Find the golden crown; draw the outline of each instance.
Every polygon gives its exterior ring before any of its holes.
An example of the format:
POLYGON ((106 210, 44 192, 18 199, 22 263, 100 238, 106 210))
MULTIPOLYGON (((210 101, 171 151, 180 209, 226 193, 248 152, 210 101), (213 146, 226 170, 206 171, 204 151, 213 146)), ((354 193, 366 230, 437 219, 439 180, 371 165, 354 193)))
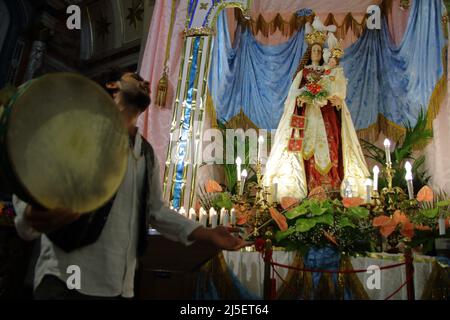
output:
POLYGON ((313 32, 306 35, 306 39, 307 43, 311 46, 314 44, 320 44, 322 47, 325 42, 327 38, 327 33, 322 31, 313 31, 313 32))
POLYGON ((344 50, 341 48, 333 48, 331 51, 331 57, 340 59, 344 54, 344 50))

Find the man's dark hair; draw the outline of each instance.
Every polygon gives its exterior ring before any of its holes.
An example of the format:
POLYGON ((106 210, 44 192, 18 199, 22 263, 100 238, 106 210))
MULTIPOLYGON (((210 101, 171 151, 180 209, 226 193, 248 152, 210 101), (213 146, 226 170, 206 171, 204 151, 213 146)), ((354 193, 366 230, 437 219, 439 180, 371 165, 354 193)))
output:
POLYGON ((149 82, 145 81, 141 76, 135 73, 127 71, 121 71, 114 69, 107 73, 100 81, 103 88, 112 96, 116 93, 121 93, 121 96, 125 105, 135 107, 141 112, 145 111, 151 103, 149 82), (121 81, 122 85, 122 89, 116 88, 108 88, 107 85, 109 83, 113 83, 121 81), (137 85, 126 80, 127 78, 131 78, 139 82, 139 85, 137 85))

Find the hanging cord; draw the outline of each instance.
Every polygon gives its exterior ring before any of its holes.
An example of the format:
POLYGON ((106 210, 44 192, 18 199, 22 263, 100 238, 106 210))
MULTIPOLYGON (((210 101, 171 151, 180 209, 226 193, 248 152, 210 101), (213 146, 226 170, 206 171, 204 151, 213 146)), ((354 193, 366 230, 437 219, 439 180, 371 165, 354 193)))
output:
POLYGON ((176 8, 176 0, 172 0, 171 10, 171 14, 169 30, 166 45, 165 57, 163 73, 161 78, 158 83, 155 104, 158 106, 162 107, 166 106, 167 102, 167 98, 169 83, 168 75, 169 69, 168 64, 170 57, 171 42, 172 38, 175 20, 176 8))

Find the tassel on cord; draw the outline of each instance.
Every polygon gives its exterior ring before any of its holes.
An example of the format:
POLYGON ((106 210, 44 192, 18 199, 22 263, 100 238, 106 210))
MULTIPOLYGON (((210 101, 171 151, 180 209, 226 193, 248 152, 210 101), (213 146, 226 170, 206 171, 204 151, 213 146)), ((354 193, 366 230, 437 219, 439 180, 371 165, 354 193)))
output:
POLYGON ((168 76, 167 67, 166 67, 161 78, 158 83, 155 104, 158 106, 162 107, 166 106, 167 101, 168 89, 169 81, 168 76))

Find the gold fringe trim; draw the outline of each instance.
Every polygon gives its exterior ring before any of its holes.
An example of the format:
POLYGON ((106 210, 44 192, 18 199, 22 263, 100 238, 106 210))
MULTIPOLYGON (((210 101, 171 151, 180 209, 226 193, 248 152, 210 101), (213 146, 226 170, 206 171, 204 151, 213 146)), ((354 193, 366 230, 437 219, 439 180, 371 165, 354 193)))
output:
MULTIPOLYGON (((347 274, 343 275, 344 279, 344 287, 348 289, 351 293, 354 300, 369 300, 369 297, 364 287, 356 273, 347 274)), ((354 270, 354 269, 349 256, 341 256, 341 270, 354 270)))
POLYGON ((388 137, 396 141, 400 140, 404 136, 406 132, 405 128, 389 120, 381 114, 379 114, 377 122, 365 129, 358 130, 357 134, 360 139, 363 139, 368 141, 373 142, 377 140, 381 132, 385 134, 388 137))
POLYGON ((217 129, 218 127, 217 117, 216 110, 214 106, 214 105, 211 94, 210 95, 209 90, 207 90, 206 97, 206 110, 207 118, 209 118, 211 122, 211 128, 217 129))
POLYGON ((446 300, 450 299, 449 295, 450 291, 450 269, 441 267, 438 262, 434 262, 433 265, 432 271, 427 281, 421 297, 422 300, 446 300))
POLYGON ((226 127, 229 129, 242 129, 245 131, 249 129, 259 130, 259 129, 245 114, 241 108, 241 112, 231 119, 226 123, 226 127))
MULTIPOLYGON (((282 33, 283 36, 288 37, 292 36, 296 32, 304 27, 304 25, 308 22, 312 23, 314 19, 315 15, 304 17, 297 17, 294 13, 289 20, 284 20, 281 14, 277 14, 271 21, 266 21, 262 15, 259 15, 256 19, 251 19, 249 20, 245 18, 241 10, 235 10, 235 17, 238 22, 238 24, 246 28, 250 29, 255 36, 260 32, 264 37, 268 37, 278 31, 282 33)), ((366 21, 367 17, 365 16, 361 22, 358 22, 351 13, 348 13, 344 19, 343 23, 339 25, 331 12, 326 19, 325 25, 334 24, 337 28, 336 34, 342 39, 344 39, 349 29, 353 31, 356 37, 360 37, 366 25, 366 21)))
POLYGON ((434 89, 429 102, 427 114, 428 114, 427 123, 427 129, 433 130, 433 122, 439 114, 441 105, 445 98, 447 93, 447 85, 448 63, 447 61, 448 49, 446 46, 442 51, 442 57, 444 69, 443 75, 439 81, 434 89))
POLYGON ((235 288, 234 289, 233 281, 230 275, 223 253, 220 253, 215 257, 208 262, 202 267, 202 272, 206 273, 205 282, 201 286, 200 290, 206 291, 207 285, 207 281, 211 278, 220 298, 224 300, 238 300, 241 298, 239 294, 235 288))
MULTIPOLYGON (((301 298, 308 300, 314 299, 329 300, 335 300, 333 299, 344 300, 344 290, 349 290, 354 300, 368 300, 369 297, 357 275, 358 274, 342 274, 338 276, 338 285, 335 287, 332 274, 323 274, 317 288, 313 289, 312 273, 306 272, 301 272, 290 269, 285 280, 280 287, 277 293, 277 299, 282 300, 289 300, 301 298)), ((340 266, 340 270, 354 270, 349 256, 342 256, 340 266)), ((298 253, 294 259, 292 266, 296 268, 304 268, 304 260, 298 253)), ((276 281, 281 281, 278 277, 276 281)))
POLYGON ((327 17, 325 21, 324 25, 333 25, 337 26, 336 37, 339 39, 345 39, 347 34, 349 30, 352 30, 355 36, 358 38, 361 36, 366 26, 367 15, 366 14, 361 22, 359 22, 355 19, 351 13, 348 13, 345 17, 341 25, 340 26, 331 12, 327 17))

